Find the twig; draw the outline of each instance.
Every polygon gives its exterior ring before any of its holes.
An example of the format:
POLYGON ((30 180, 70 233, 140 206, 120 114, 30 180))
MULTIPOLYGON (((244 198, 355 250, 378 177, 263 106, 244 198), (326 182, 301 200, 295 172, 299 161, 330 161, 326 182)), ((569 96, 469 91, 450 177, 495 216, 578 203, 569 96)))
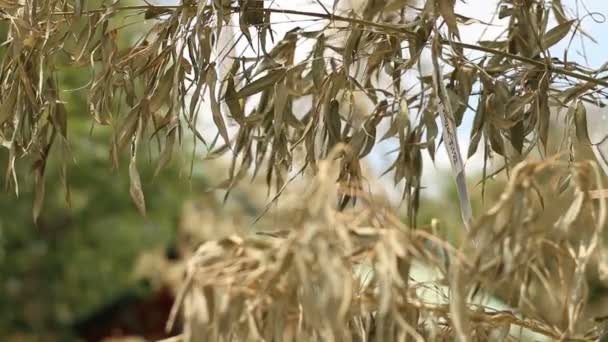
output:
MULTIPOLYGON (((381 23, 360 19, 331 14, 286 9, 268 8, 249 8, 248 11, 258 11, 268 13, 276 13, 303 16, 360 25, 367 27, 371 27, 399 34, 415 37, 416 33, 405 27, 392 24, 381 23)), ((451 41, 450 44, 467 49, 479 51, 501 56, 543 68, 554 73, 586 81, 599 86, 608 87, 608 81, 596 78, 545 63, 541 61, 478 45, 451 41)), ((137 5, 135 6, 122 6, 89 10, 78 13, 71 11, 54 12, 50 15, 84 15, 103 12, 110 10, 120 11, 157 9, 160 10, 177 10, 189 8, 193 8, 197 5, 167 5, 161 6, 137 5)), ((238 13, 242 8, 238 5, 225 8, 238 13)), ((447 40, 442 39, 441 43, 448 43, 447 40)), ((7 20, 10 18, 2 18, 7 20)))

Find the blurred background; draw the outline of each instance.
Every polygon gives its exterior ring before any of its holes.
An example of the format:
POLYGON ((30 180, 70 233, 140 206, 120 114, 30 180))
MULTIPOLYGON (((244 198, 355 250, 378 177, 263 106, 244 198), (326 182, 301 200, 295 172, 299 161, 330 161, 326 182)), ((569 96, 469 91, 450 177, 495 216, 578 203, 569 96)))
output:
MULTIPOLYGON (((247 228, 263 210, 269 198, 263 183, 248 183, 236 188, 224 205, 222 193, 210 192, 211 187, 222 181, 228 165, 221 161, 204 161, 189 148, 183 148, 170 165, 154 178, 155 158, 141 158, 140 169, 148 210, 145 219, 138 213, 129 196, 129 181, 125 159, 118 170, 112 170, 109 155, 112 130, 107 127, 92 127, 83 86, 89 81, 89 75, 78 68, 68 67, 58 72, 60 88, 72 90, 63 93, 69 116, 68 133, 71 139, 72 159, 68 162, 69 196, 61 179, 60 154, 53 154, 47 173, 47 194, 41 216, 37 224, 32 221, 32 176, 27 174, 20 175, 20 195, 0 191, 0 341, 110 341, 114 338, 131 336, 131 341, 152 340, 170 336, 163 330, 174 298, 174 286, 181 276, 180 264, 200 241, 247 228)), ((439 219, 444 237, 457 244, 462 230, 457 196, 445 156, 440 154, 434 166, 426 156, 424 201, 418 218, 419 229, 429 229, 432 218, 439 219)), ((484 207, 478 182, 481 175, 480 162, 473 161, 469 175, 475 213, 484 207)), ((376 151, 369 162, 370 173, 376 175, 386 168, 385 146, 376 151)), ((146 28, 145 24, 139 24, 122 31, 119 42, 125 46, 146 28)), ((503 178, 496 178, 487 184, 485 203, 497 197, 505 182, 503 178)), ((485 12, 480 16, 492 15, 495 8, 490 2, 469 1, 467 5, 485 12)), ((472 118, 459 127, 463 152, 467 151, 467 140, 472 118)), ((600 35, 606 26, 590 31, 605 47, 608 35, 600 35)), ((599 285, 591 290, 593 298, 603 298, 603 288, 599 285)), ((0 43, 6 40, 6 25, 0 21, 0 43)), ((591 54, 591 67, 603 63, 596 54, 591 54)), ((7 153, 3 148, 0 153, 0 165, 6 165, 7 153)), ((385 193, 394 199, 387 175, 385 193)), ((556 204, 548 209, 560 212, 561 207, 556 204)), ((581 147, 581 152, 591 157, 591 151, 581 147)), ((275 222, 271 216, 264 224, 271 226, 275 222)), ((184 147, 192 145, 191 141, 184 141, 184 147)), ((30 161, 22 160, 24 168, 30 161)), ((1 59, 5 48, 0 47, 1 59)), ((605 6, 596 1, 592 5, 605 6)))

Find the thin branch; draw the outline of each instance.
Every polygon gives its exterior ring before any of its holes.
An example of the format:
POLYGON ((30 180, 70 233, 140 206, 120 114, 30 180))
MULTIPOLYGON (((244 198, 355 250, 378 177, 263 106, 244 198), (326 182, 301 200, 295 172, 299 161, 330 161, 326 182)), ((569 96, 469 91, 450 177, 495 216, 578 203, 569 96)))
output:
MULTIPOLYGON (((541 61, 478 45, 452 41, 442 40, 442 43, 448 43, 462 48, 479 51, 501 56, 543 68, 554 73, 585 81, 599 86, 608 87, 608 81, 596 78, 545 63, 541 61)), ((248 11, 256 11, 303 16, 341 22, 375 28, 399 34, 410 36, 415 36, 415 32, 411 31, 406 27, 341 16, 332 14, 285 9, 267 8, 249 8, 248 11)), ((137 6, 123 6, 111 8, 94 9, 82 12, 81 15, 103 12, 109 9, 118 11, 159 9, 160 10, 178 10, 197 6, 195 5, 171 5, 160 6, 141 5, 137 6)), ((57 12, 51 14, 53 15, 73 15, 77 13, 68 11, 66 12, 57 12)), ((238 6, 232 6, 226 8, 235 12, 240 12, 242 8, 238 6)))
MULTIPOLYGON (((251 12, 257 12, 274 13, 304 16, 354 24, 390 31, 399 34, 403 34, 411 36, 415 36, 415 32, 408 30, 408 28, 400 26, 375 22, 361 19, 346 17, 338 15, 323 13, 284 9, 271 8, 248 8, 247 10, 251 12)), ((108 10, 122 11, 135 10, 147 10, 151 9, 166 10, 176 10, 185 9, 190 7, 194 8, 196 5, 172 5, 159 6, 139 5, 137 6, 122 6, 111 8, 103 8, 84 11, 80 14, 83 15, 104 12, 108 10)), ((76 13, 72 11, 66 11, 62 12, 55 12, 50 15, 75 15, 76 13)), ((225 8, 235 12, 239 12, 243 9, 239 6, 230 6, 225 8)), ((208 4, 207 8, 212 8, 208 4)))
MULTIPOLYGON (((450 44, 467 49, 479 51, 502 56, 513 60, 517 60, 529 64, 543 68, 554 73, 586 81, 593 84, 601 86, 608 87, 608 81, 607 81, 589 76, 562 68, 556 67, 538 60, 531 59, 526 57, 516 55, 503 51, 472 44, 451 41, 450 44)), ((443 41, 447 43, 449 41, 445 40, 443 41)))

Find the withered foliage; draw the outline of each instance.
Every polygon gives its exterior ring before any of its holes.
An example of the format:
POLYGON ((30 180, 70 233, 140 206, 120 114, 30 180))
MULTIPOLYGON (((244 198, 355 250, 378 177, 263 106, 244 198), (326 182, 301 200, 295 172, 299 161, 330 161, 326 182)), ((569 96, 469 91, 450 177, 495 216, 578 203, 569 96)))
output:
POLYGON ((585 274, 592 269, 605 279, 605 251, 599 247, 606 216, 606 202, 592 199, 588 191, 600 186, 601 176, 594 164, 583 161, 572 166, 555 158, 540 162, 522 162, 515 168, 503 194, 487 213, 478 218, 467 237, 468 244, 457 250, 438 235, 404 225, 391 208, 381 205, 371 197, 360 195, 359 207, 340 210, 335 204, 343 189, 333 181, 341 171, 340 160, 331 159, 318 162, 319 171, 291 212, 292 220, 283 220, 275 231, 235 235, 209 241, 201 245, 186 261, 187 278, 181 287, 169 325, 178 319, 185 325, 183 335, 171 339, 183 341, 412 341, 475 341, 525 340, 570 341, 595 340, 605 333, 585 309, 589 289, 585 274), (574 200, 549 226, 540 223, 552 214, 542 209, 538 194, 557 195, 556 181, 565 176, 573 177, 566 191, 574 200), (472 299, 509 288, 510 311, 493 308, 472 299), (413 270, 421 264, 437 272, 440 278, 434 280, 422 279, 413 270))
POLYGON ((419 4, 406 0, 371 0, 350 11, 331 10, 320 4, 318 12, 307 12, 266 1, 183 1, 176 5, 152 5, 146 2, 101 1, 99 6, 80 0, 0 0, 0 20, 9 26, 8 40, 1 45, 3 59, 0 68, 0 143, 7 149, 6 184, 18 191, 17 159, 31 157, 35 184, 34 219, 42 208, 47 160, 55 150, 63 156, 62 176, 66 179, 70 152, 67 126, 70 121, 57 76, 63 68, 79 68, 92 76, 80 91, 88 98, 93 124, 114 129, 108 155, 116 167, 123 154, 130 155, 131 196, 142 214, 146 209, 137 162, 146 141, 156 142, 159 172, 172 158, 187 131, 206 147, 210 157, 227 154, 233 158, 227 179, 219 185, 231 188, 248 174, 262 172, 268 187, 282 192, 291 174, 311 170, 316 177, 291 224, 277 238, 234 237, 204 244, 191 260, 187 282, 176 308, 183 308, 186 340, 240 341, 263 340, 337 341, 448 340, 488 340, 503 336, 512 324, 557 339, 582 338, 587 329, 593 338, 600 335, 581 319, 586 297, 585 272, 596 255, 605 216, 605 204, 593 202, 588 192, 599 188, 597 171, 586 163, 578 163, 572 151, 567 161, 524 162, 537 145, 544 153, 553 145, 549 138, 550 121, 559 110, 566 109, 569 152, 576 141, 588 145, 585 103, 604 105, 607 68, 594 69, 572 62, 567 56, 553 57, 550 48, 577 35, 585 36, 580 19, 575 17, 557 0, 499 0, 498 17, 509 19, 504 32, 493 40, 465 41, 458 30, 471 22, 488 26, 455 10, 456 0, 428 0, 419 4), (448 145, 472 248, 457 251, 436 236, 412 228, 420 200, 423 151, 434 158, 442 140, 448 145), (501 157, 511 177, 503 196, 487 213, 473 220, 466 207, 468 201, 461 156, 453 132, 468 114, 474 115, 469 158, 483 146, 484 159, 501 157), (395 140, 397 154, 389 169, 396 183, 403 183, 410 224, 403 225, 389 210, 372 205, 363 193, 362 161, 379 141, 395 140), (573 203, 554 226, 537 226, 544 203, 536 182, 544 176, 557 177, 560 192, 573 189, 573 203), (424 302, 416 293, 423 285, 408 278, 414 260, 437 268, 450 290, 449 304, 424 302), (486 291, 517 283, 515 307, 520 314, 487 311, 469 305, 469 296, 481 287, 486 291), (273 14, 318 20, 318 28, 296 27, 279 38, 273 32, 273 14), (534 310, 534 291, 550 292, 556 319, 534 310), (126 47, 117 43, 123 29, 145 21, 147 26, 139 38, 126 47), (218 133, 212 140, 202 134, 198 123, 201 115, 210 117, 218 133), (371 103, 369 113, 357 113, 355 102, 363 98, 371 103), (353 273, 356 265, 372 270, 368 281, 353 273), (233 23, 238 29, 228 44, 220 38, 233 23), (583 226, 576 239, 569 240, 569 229, 583 226), (233 47, 240 40, 247 42, 246 54, 233 47), (418 77, 415 86, 407 86, 407 75, 418 77), (382 135, 378 126, 385 121, 390 128, 382 135), (429 59, 433 73, 421 73, 429 59), (359 208, 347 206, 357 197, 359 208), (229 121, 237 127, 231 135, 229 121))
MULTIPOLYGON (((114 128, 109 156, 116 167, 122 153, 130 155, 131 196, 139 209, 145 214, 145 201, 137 166, 138 154, 143 141, 156 140, 159 170, 170 161, 186 130, 216 155, 228 153, 235 159, 224 185, 231 187, 253 169, 255 174, 264 162, 267 184, 282 189, 294 164, 294 149, 305 149, 304 167, 315 171, 317 162, 337 143, 348 143, 353 153, 344 159, 339 181, 356 190, 361 184, 360 160, 371 152, 376 143, 387 138, 396 141, 398 153, 390 167, 395 183, 404 182, 412 219, 419 204, 423 150, 434 157, 439 144, 438 111, 445 111, 444 127, 459 126, 467 109, 473 109, 475 117, 468 156, 475 154, 480 143, 486 147, 485 158, 496 155, 505 159, 507 165, 525 158, 539 141, 546 150, 551 114, 562 108, 570 108, 568 125, 575 126, 578 139, 587 143, 583 102, 602 103, 605 97, 605 69, 595 70, 550 55, 549 48, 582 32, 580 19, 571 17, 559 1, 499 1, 498 17, 510 19, 505 32, 493 41, 461 42, 459 27, 478 21, 455 11, 455 0, 432 0, 420 4, 406 0, 362 2, 361 8, 336 14, 320 4, 318 12, 306 12, 261 1, 210 2, 185 0, 176 6, 155 6, 146 2, 59 0, 1 0, 1 21, 9 26, 8 39, 2 45, 4 57, 0 71, 0 139, 9 154, 5 180, 8 186, 18 191, 17 159, 31 157, 36 193, 33 218, 37 218, 43 204, 46 161, 53 150, 62 155, 64 178, 70 158, 67 131, 69 116, 56 75, 64 68, 79 68, 92 76, 80 91, 89 99, 91 116, 95 124, 114 128), (323 24, 313 30, 297 27, 280 38, 273 35, 273 16, 279 14, 317 20, 323 24), (442 66, 433 76, 418 74, 419 84, 406 89, 405 75, 421 69, 421 57, 431 48, 435 66, 442 66), (125 28, 145 22, 144 33, 129 46, 118 46, 117 39, 125 28), (196 124, 200 115, 211 116, 220 136, 205 140, 196 124), (363 96, 376 106, 370 114, 357 115, 350 104, 363 96), (218 35, 233 23, 239 27, 228 45, 218 35), (242 37, 251 53, 227 54, 242 37), (385 135, 377 136, 380 122, 391 123, 385 135), (227 119, 237 124, 237 134, 229 135, 227 119), (296 101, 305 99, 305 113, 298 113, 296 101), (227 63, 232 66, 228 72, 217 66, 227 63), (474 59, 467 57, 474 51, 478 53, 474 59), (209 110, 201 110, 203 102, 209 110)), ((347 194, 340 200, 343 206, 353 199, 347 194)))

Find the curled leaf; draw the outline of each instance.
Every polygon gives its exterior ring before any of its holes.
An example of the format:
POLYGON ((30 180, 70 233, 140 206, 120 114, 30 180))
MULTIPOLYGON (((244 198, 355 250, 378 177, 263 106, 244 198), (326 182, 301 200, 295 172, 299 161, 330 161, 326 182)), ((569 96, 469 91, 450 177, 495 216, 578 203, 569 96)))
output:
POLYGON ((206 82, 209 88, 210 99, 210 103, 212 114, 213 120, 220 134, 224 140, 227 146, 230 142, 227 129, 222 115, 220 106, 217 97, 216 91, 217 73, 215 69, 215 64, 211 64, 207 71, 207 77, 206 82))
POLYGON ((576 101, 576 108, 574 112, 575 117, 574 118, 575 125, 576 131, 576 135, 579 142, 589 146, 592 144, 589 135, 587 125, 586 109, 581 101, 576 101))
POLYGON ((130 189, 129 188, 130 195, 133 201, 141 215, 146 216, 146 206, 139 173, 137 169, 136 164, 135 158, 132 159, 129 165, 130 189))

